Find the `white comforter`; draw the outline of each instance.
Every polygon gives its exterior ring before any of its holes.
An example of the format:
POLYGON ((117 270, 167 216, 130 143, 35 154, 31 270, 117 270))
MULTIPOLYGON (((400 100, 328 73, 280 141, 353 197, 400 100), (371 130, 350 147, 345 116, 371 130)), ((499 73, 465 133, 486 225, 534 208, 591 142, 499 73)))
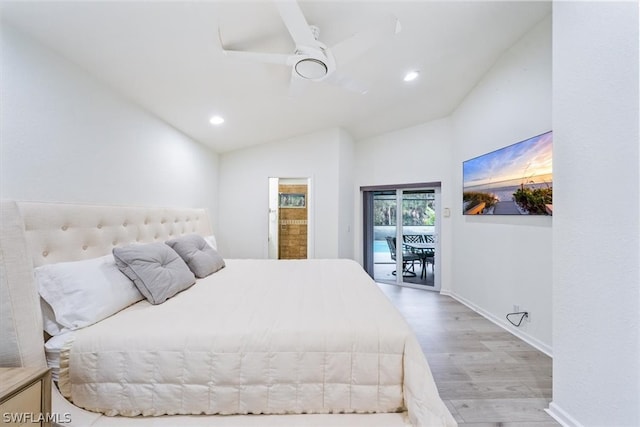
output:
POLYGON ((415 337, 402 317, 357 263, 345 260, 272 261, 268 260, 227 260, 227 267, 160 305, 154 306, 142 301, 92 326, 79 330, 61 353, 60 390, 77 406, 109 415, 222 414, 347 413, 390 412, 407 410, 413 425, 456 425, 440 398, 427 364, 415 337))

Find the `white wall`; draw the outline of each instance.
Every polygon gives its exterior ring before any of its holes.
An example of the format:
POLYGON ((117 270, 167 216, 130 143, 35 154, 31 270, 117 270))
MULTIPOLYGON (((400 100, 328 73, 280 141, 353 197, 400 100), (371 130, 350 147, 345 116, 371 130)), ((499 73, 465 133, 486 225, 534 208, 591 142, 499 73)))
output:
POLYGON ((206 207, 213 217, 217 212, 217 154, 189 138, 120 96, 85 72, 48 49, 2 23, 2 86, 0 126, 1 149, 0 164, 0 190, 2 198, 44 201, 87 202, 103 204, 125 204, 158 206, 206 207))
POLYGON ((554 258, 553 279, 553 339, 554 345, 552 414, 570 426, 640 426, 640 420, 640 167, 638 122, 639 36, 638 2, 553 2, 554 154, 554 216, 553 247, 554 258))
MULTIPOLYGON (((441 208, 451 207, 452 196, 455 192, 451 185, 451 157, 452 134, 450 119, 443 119, 358 141, 355 146, 356 162, 355 196, 356 200, 356 212, 354 234, 356 241, 355 259, 362 263, 363 257, 362 234, 363 220, 362 196, 359 187, 366 186, 434 182, 441 182, 441 208)), ((445 290, 451 287, 451 219, 440 216, 441 220, 440 242, 441 248, 441 288, 445 290)))
POLYGON ((552 247, 552 218, 547 216, 462 216, 462 162, 466 160, 545 132, 552 129, 551 118, 552 95, 551 78, 551 16, 543 20, 505 53, 455 111, 452 118, 455 135, 451 165, 455 194, 452 211, 453 233, 453 295, 493 320, 503 325, 547 353, 551 353, 552 247), (529 321, 516 328, 507 322, 505 315, 513 310, 514 305, 531 313, 529 321))
MULTIPOLYGON (((353 218, 353 203, 345 205, 345 199, 341 195, 353 186, 353 182, 343 182, 349 177, 343 172, 349 168, 347 155, 341 159, 341 154, 349 153, 350 140, 341 129, 335 128, 312 134, 222 154, 220 158, 219 192, 220 222, 224 226, 218 233, 220 248, 226 258, 267 258, 268 218, 268 177, 295 178, 310 178, 309 211, 311 247, 309 253, 309 258, 335 258, 349 253, 340 236, 349 225, 345 218, 353 218)), ((352 240, 346 244, 352 246, 352 240)))
POLYGON ((339 164, 338 169, 339 175, 338 179, 339 191, 338 222, 338 257, 354 259, 354 236, 353 229, 355 204, 354 193, 354 186, 355 144, 351 136, 345 131, 341 129, 339 135, 340 141, 339 145, 338 160, 339 164))

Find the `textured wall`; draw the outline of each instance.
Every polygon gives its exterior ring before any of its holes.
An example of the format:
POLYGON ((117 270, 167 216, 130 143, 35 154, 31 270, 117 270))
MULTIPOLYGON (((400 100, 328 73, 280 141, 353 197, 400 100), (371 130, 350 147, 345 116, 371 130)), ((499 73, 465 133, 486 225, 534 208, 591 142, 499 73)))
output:
POLYGON ((572 426, 640 426, 640 170, 638 119, 639 10, 637 2, 553 2, 554 155, 553 306, 553 414, 572 426))

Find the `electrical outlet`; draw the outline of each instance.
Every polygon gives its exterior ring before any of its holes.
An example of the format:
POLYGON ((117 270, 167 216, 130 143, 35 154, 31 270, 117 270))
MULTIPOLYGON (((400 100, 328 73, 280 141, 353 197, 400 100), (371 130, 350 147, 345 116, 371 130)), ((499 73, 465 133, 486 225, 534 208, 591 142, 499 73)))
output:
POLYGON ((513 312, 515 313, 520 312, 519 305, 515 304, 513 306, 513 312))

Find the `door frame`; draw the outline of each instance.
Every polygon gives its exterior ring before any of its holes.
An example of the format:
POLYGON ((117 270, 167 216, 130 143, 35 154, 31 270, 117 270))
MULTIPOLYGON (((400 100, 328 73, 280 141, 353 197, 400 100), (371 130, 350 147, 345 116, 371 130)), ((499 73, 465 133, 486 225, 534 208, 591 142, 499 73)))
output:
MULTIPOLYGON (((441 229, 441 214, 440 210, 441 202, 441 182, 428 182, 424 183, 418 183, 370 186, 361 186, 360 191, 362 195, 363 207, 362 213, 363 223, 363 266, 366 272, 374 279, 374 262, 373 243, 374 239, 373 226, 373 203, 374 197, 372 193, 382 191, 396 191, 397 205, 401 207, 402 196, 404 190, 433 190, 436 216, 434 226, 435 247, 437 256, 436 256, 434 268, 434 286, 432 287, 404 282, 401 275, 396 275, 396 281, 395 285, 439 292, 441 288, 441 276, 442 254, 440 241, 441 229)), ((402 251, 396 248, 396 271, 402 271, 402 251)), ((396 225, 396 237, 397 241, 402 241, 402 223, 396 225)), ((401 219, 401 214, 398 214, 398 219, 401 219)))
POLYGON ((276 177, 270 176, 268 179, 268 208, 266 253, 268 259, 279 259, 279 208, 278 204, 279 196, 279 184, 283 181, 292 184, 299 183, 307 186, 307 195, 306 199, 307 213, 307 259, 315 258, 314 247, 315 249, 314 236, 314 219, 312 177, 276 177))

